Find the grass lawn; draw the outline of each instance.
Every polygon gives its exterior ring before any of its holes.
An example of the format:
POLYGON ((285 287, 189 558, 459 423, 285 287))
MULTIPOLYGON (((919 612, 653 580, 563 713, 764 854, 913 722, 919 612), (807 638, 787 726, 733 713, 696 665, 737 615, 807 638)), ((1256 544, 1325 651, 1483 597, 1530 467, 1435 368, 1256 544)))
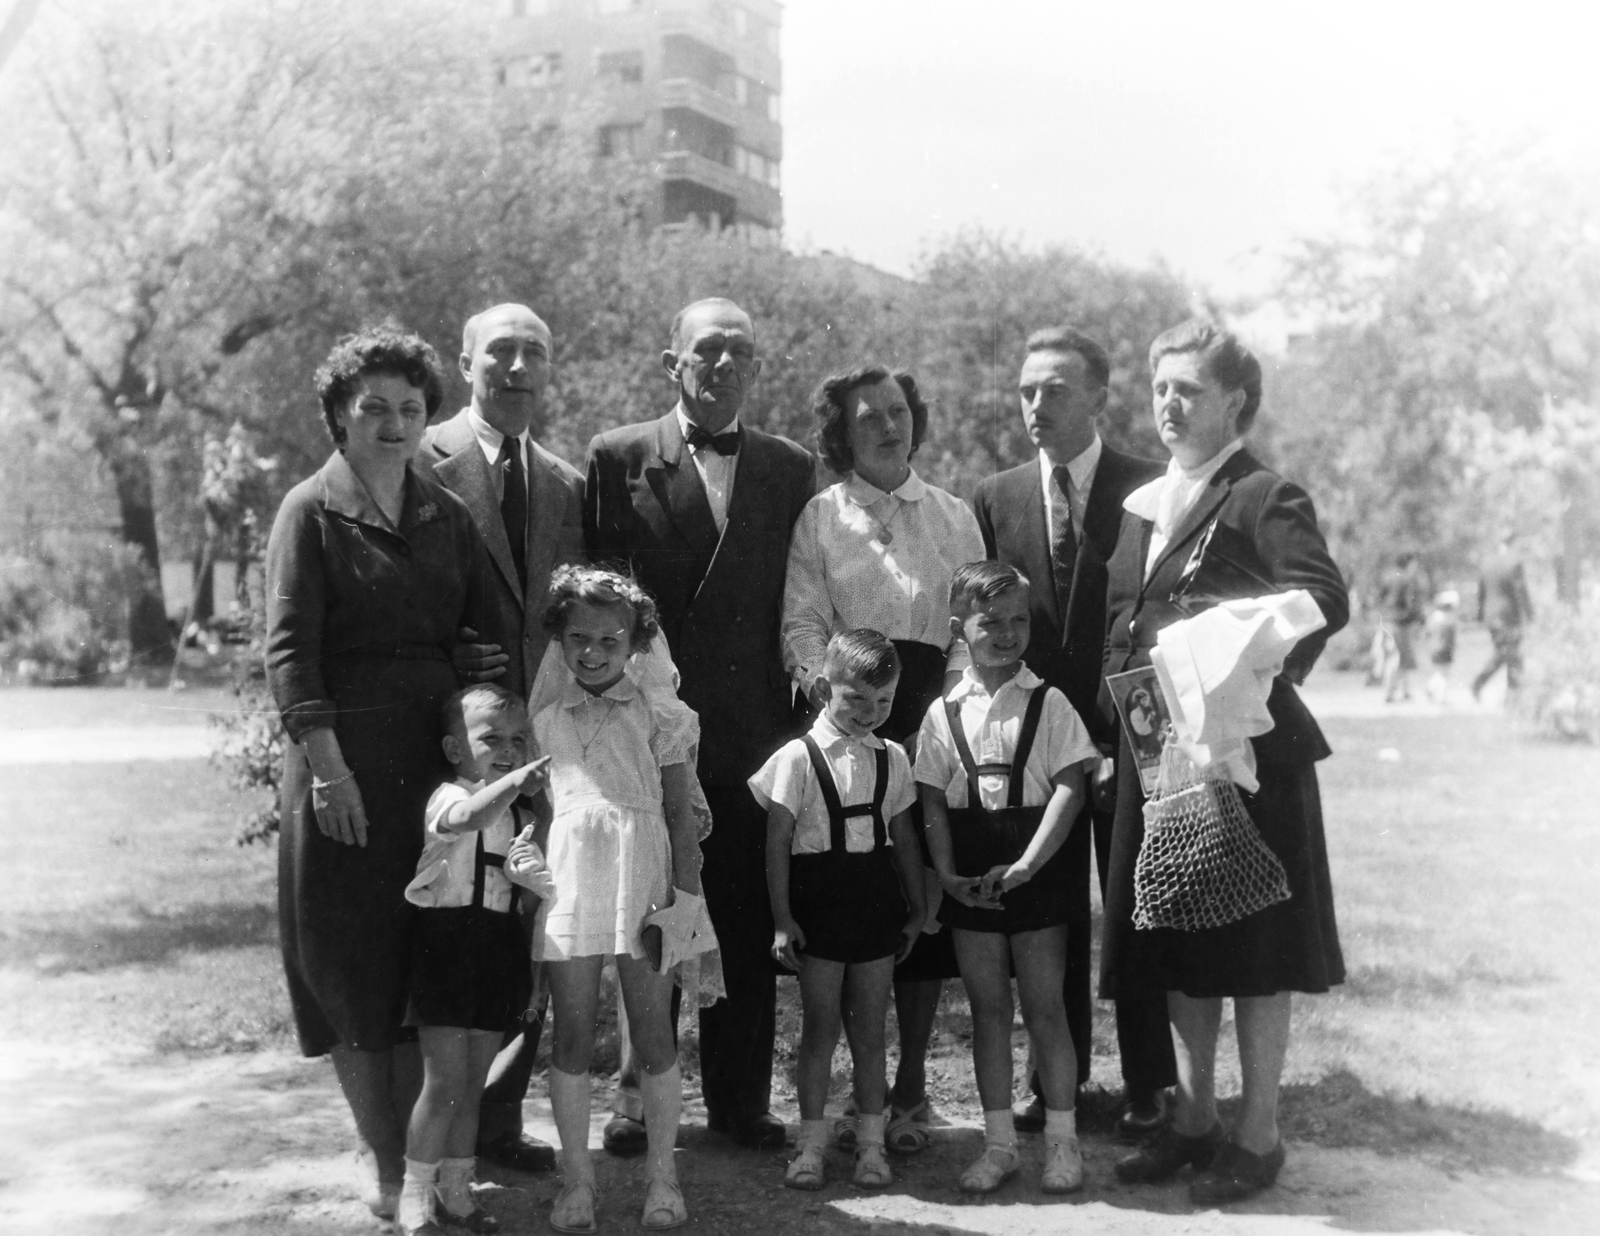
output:
MULTIPOLYGON (((1338 754, 1321 767, 1338 910, 1350 981, 1328 997, 1297 999, 1285 1105, 1286 1132, 1297 1140, 1423 1155, 1449 1166, 1532 1170, 1569 1165, 1600 1144, 1600 1049, 1591 1030, 1600 1012, 1600 819, 1583 788, 1600 781, 1600 750, 1522 743, 1498 716, 1476 714, 1434 718, 1334 719, 1325 726, 1338 754)), ((293 1046, 276 954, 273 850, 233 843, 240 805, 220 772, 197 760, 165 763, 0 767, 0 840, 10 881, 0 909, 0 1037, 37 1041, 105 1041, 163 1051, 211 1053, 293 1046)), ((172 715, 162 692, 86 691, 0 692, 0 730, 34 726, 161 724, 172 715)), ((965 1001, 952 983, 935 1040, 929 1075, 936 1107, 951 1115, 977 1117, 965 1001)), ((1110 1009, 1101 1008, 1095 1043, 1095 1083, 1112 1092, 1119 1086, 1110 1009)), ((799 1030, 794 985, 781 983, 780 1054, 788 1065, 799 1030)), ((1238 1088, 1230 1026, 1221 1059, 1223 1092, 1238 1088)))

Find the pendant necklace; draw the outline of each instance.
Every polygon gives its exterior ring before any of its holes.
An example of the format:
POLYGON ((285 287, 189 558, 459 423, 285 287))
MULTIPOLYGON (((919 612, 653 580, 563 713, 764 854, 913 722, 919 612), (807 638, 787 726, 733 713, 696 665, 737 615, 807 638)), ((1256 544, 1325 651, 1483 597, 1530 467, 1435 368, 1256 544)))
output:
MULTIPOLYGON (((588 742, 584 742, 580 735, 578 739, 583 760, 587 761, 589 750, 598 739, 607 721, 615 708, 617 701, 614 697, 607 697, 607 706, 588 742)), ((591 701, 596 697, 590 696, 591 701)), ((587 701, 585 711, 587 713, 587 701)))
MULTIPOLYGON (((887 519, 880 519, 870 506, 861 507, 877 526, 878 531, 875 536, 869 537, 869 541, 875 541, 882 545, 887 546, 894 541, 894 537, 888 526, 894 519, 903 504, 902 499, 894 498, 894 506, 887 519)), ((891 497, 894 495, 885 495, 891 497)))

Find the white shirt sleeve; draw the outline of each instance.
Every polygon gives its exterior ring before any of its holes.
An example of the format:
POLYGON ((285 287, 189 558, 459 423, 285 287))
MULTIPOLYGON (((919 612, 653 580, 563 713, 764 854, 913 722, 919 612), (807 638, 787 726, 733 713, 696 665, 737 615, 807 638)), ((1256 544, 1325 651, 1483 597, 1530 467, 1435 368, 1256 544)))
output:
POLYGON ((425 811, 425 831, 431 837, 455 837, 461 835, 446 826, 446 819, 451 808, 456 804, 470 800, 472 792, 459 784, 451 782, 440 785, 429 798, 425 811))
POLYGON ((769 811, 775 805, 782 807, 798 820, 803 807, 807 790, 814 780, 815 775, 804 743, 800 740, 791 740, 778 750, 747 783, 762 808, 769 811))
POLYGON ((803 509, 793 529, 789 549, 780 634, 785 665, 804 694, 821 669, 832 629, 834 613, 819 536, 823 508, 819 498, 814 498, 803 509))
POLYGON ((1098 765, 1100 754, 1080 717, 1061 691, 1048 686, 1036 749, 1045 756, 1046 781, 1050 780, 1063 771, 1077 765, 1085 766, 1086 771, 1098 765))
POLYGON ((919 729, 915 770, 915 779, 919 785, 927 785, 948 792, 954 769, 960 767, 960 759, 955 749, 945 714, 945 701, 941 696, 931 704, 919 729))

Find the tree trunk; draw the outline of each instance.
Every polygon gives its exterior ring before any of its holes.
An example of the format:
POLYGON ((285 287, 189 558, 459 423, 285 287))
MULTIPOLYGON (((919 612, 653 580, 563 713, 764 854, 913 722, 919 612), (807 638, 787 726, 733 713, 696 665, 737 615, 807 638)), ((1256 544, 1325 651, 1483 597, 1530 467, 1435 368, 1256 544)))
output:
POLYGON ((100 449, 113 474, 119 508, 123 543, 138 548, 144 569, 132 584, 129 600, 129 638, 134 666, 165 665, 173 656, 173 641, 166 613, 160 574, 160 556, 156 530, 151 473, 147 456, 133 435, 113 435, 101 439, 100 449))

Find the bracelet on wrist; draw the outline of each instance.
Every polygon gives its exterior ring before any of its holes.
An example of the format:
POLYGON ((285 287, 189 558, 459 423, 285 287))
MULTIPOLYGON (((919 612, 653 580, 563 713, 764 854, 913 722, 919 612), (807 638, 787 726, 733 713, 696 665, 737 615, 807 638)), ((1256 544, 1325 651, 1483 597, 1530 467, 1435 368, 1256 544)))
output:
POLYGON ((351 780, 354 776, 353 771, 348 771, 340 776, 326 780, 322 780, 313 776, 312 786, 313 790, 325 790, 351 780))

